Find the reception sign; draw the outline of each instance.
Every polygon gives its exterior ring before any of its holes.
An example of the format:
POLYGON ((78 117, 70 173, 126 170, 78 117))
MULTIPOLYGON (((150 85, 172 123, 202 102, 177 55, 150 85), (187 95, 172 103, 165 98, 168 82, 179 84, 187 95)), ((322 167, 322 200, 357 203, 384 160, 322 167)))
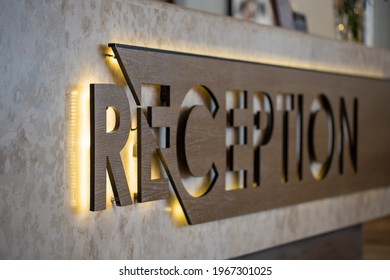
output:
POLYGON ((300 203, 387 185, 390 183, 390 132, 385 120, 390 119, 390 81, 356 77, 281 67, 116 44, 111 45, 132 94, 128 97, 122 88, 116 85, 91 84, 91 211, 105 210, 106 204, 106 173, 108 173, 117 205, 124 206, 133 204, 120 154, 131 133, 137 133, 137 203, 166 199, 172 187, 190 224, 196 224, 300 203), (144 88, 152 88, 159 101, 151 106, 144 101, 144 88), (115 114, 115 126, 108 132, 106 126, 106 112, 110 108, 115 114), (152 162, 157 160, 163 170, 154 176, 152 162), (137 116, 131 114, 130 104, 137 104, 137 116), (131 129, 131 121, 137 118, 137 129, 131 129), (129 98, 133 98, 135 102, 129 102, 129 98))

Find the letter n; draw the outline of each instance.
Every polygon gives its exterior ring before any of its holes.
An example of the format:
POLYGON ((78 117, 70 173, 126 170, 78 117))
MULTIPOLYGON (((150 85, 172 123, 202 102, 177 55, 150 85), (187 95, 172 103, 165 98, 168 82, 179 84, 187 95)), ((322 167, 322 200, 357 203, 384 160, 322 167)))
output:
POLYGON ((109 177, 117 206, 123 206, 132 204, 132 200, 130 194, 120 154, 128 139, 131 123, 130 109, 127 97, 123 89, 116 85, 106 84, 91 84, 90 91, 90 122, 91 140, 90 163, 90 210, 95 211, 104 210, 106 207, 106 169, 109 177), (114 109, 115 117, 115 124, 112 131, 107 132, 106 124, 107 112, 108 108, 114 109))
POLYGON ((353 106, 352 119, 353 123, 349 122, 344 98, 340 98, 340 117, 339 150, 339 168, 340 174, 343 174, 344 168, 344 137, 347 137, 347 142, 349 146, 349 151, 350 161, 353 173, 357 173, 357 161, 358 129, 358 101, 355 97, 353 100, 353 106))

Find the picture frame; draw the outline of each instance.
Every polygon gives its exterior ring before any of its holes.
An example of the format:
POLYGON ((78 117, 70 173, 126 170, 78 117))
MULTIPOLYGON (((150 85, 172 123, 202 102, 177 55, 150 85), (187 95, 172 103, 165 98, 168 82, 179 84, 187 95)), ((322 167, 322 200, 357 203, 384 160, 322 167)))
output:
POLYGON ((236 18, 241 19, 253 21, 260 24, 269 25, 274 25, 274 12, 270 0, 229 0, 229 15, 236 18))
POLYGON ((308 31, 306 16, 302 13, 297 12, 293 10, 291 5, 288 0, 271 0, 271 4, 274 12, 275 21, 275 25, 285 28, 289 29, 303 32, 307 33, 308 31))
POLYGON ((293 12, 293 18, 295 30, 300 31, 306 33, 308 33, 308 28, 307 24, 306 17, 304 14, 296 12, 293 12))
POLYGON ((293 11, 290 2, 287 0, 271 0, 271 4, 273 8, 275 20, 275 25, 285 28, 290 29, 295 29, 295 27, 293 17, 293 11))

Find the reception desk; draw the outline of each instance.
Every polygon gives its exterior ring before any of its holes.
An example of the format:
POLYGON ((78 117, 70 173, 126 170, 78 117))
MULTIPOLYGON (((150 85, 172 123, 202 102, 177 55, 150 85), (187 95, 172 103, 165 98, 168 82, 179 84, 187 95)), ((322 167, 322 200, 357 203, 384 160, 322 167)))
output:
MULTIPOLYGON (((390 215, 390 184, 367 185, 352 191, 329 195, 251 212, 212 219, 205 218, 191 226, 183 217, 183 211, 170 183, 167 198, 140 203, 141 196, 137 187, 139 162, 138 145, 135 131, 140 124, 134 119, 129 120, 130 129, 129 144, 121 155, 132 203, 128 206, 119 206, 116 193, 107 185, 104 210, 91 211, 91 170, 93 166, 91 146, 93 139, 91 107, 91 85, 106 84, 116 85, 126 93, 131 110, 131 116, 136 116, 137 101, 133 99, 119 56, 108 45, 113 43, 239 62, 292 68, 309 72, 334 74, 384 83, 390 78, 390 52, 386 50, 367 48, 357 44, 337 41, 221 16, 213 15, 153 1, 119 0, 118 1, 68 1, 6 1, 0 12, 0 45, 2 49, 0 75, 1 92, 0 107, 0 258, 5 259, 226 259, 239 257, 261 251, 257 257, 266 258, 294 258, 293 251, 306 246, 321 251, 321 244, 328 242, 342 250, 330 255, 313 254, 313 250, 306 250, 301 258, 356 258, 360 257, 361 223, 390 215)), ((388 182, 382 165, 379 182, 388 182)), ((385 158, 390 155, 378 155, 385 158)))

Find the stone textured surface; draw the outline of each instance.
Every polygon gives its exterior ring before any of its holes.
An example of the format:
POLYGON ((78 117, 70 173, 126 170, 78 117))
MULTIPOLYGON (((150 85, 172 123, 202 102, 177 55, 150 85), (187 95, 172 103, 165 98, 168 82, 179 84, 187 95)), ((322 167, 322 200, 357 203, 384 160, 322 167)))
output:
POLYGON ((69 99, 73 92, 85 92, 90 83, 116 83, 125 86, 123 79, 103 55, 103 46, 110 42, 114 42, 297 67, 377 77, 390 77, 390 52, 383 50, 368 49, 354 44, 344 43, 219 16, 206 14, 152 1, 114 0, 13 1, 3 0, 0 12, 0 87, 0 259, 103 259, 230 258, 390 214, 390 187, 268 211, 195 226, 179 226, 173 222, 166 200, 121 208, 113 207, 98 213, 75 210, 69 162, 72 156, 69 152, 69 99))

